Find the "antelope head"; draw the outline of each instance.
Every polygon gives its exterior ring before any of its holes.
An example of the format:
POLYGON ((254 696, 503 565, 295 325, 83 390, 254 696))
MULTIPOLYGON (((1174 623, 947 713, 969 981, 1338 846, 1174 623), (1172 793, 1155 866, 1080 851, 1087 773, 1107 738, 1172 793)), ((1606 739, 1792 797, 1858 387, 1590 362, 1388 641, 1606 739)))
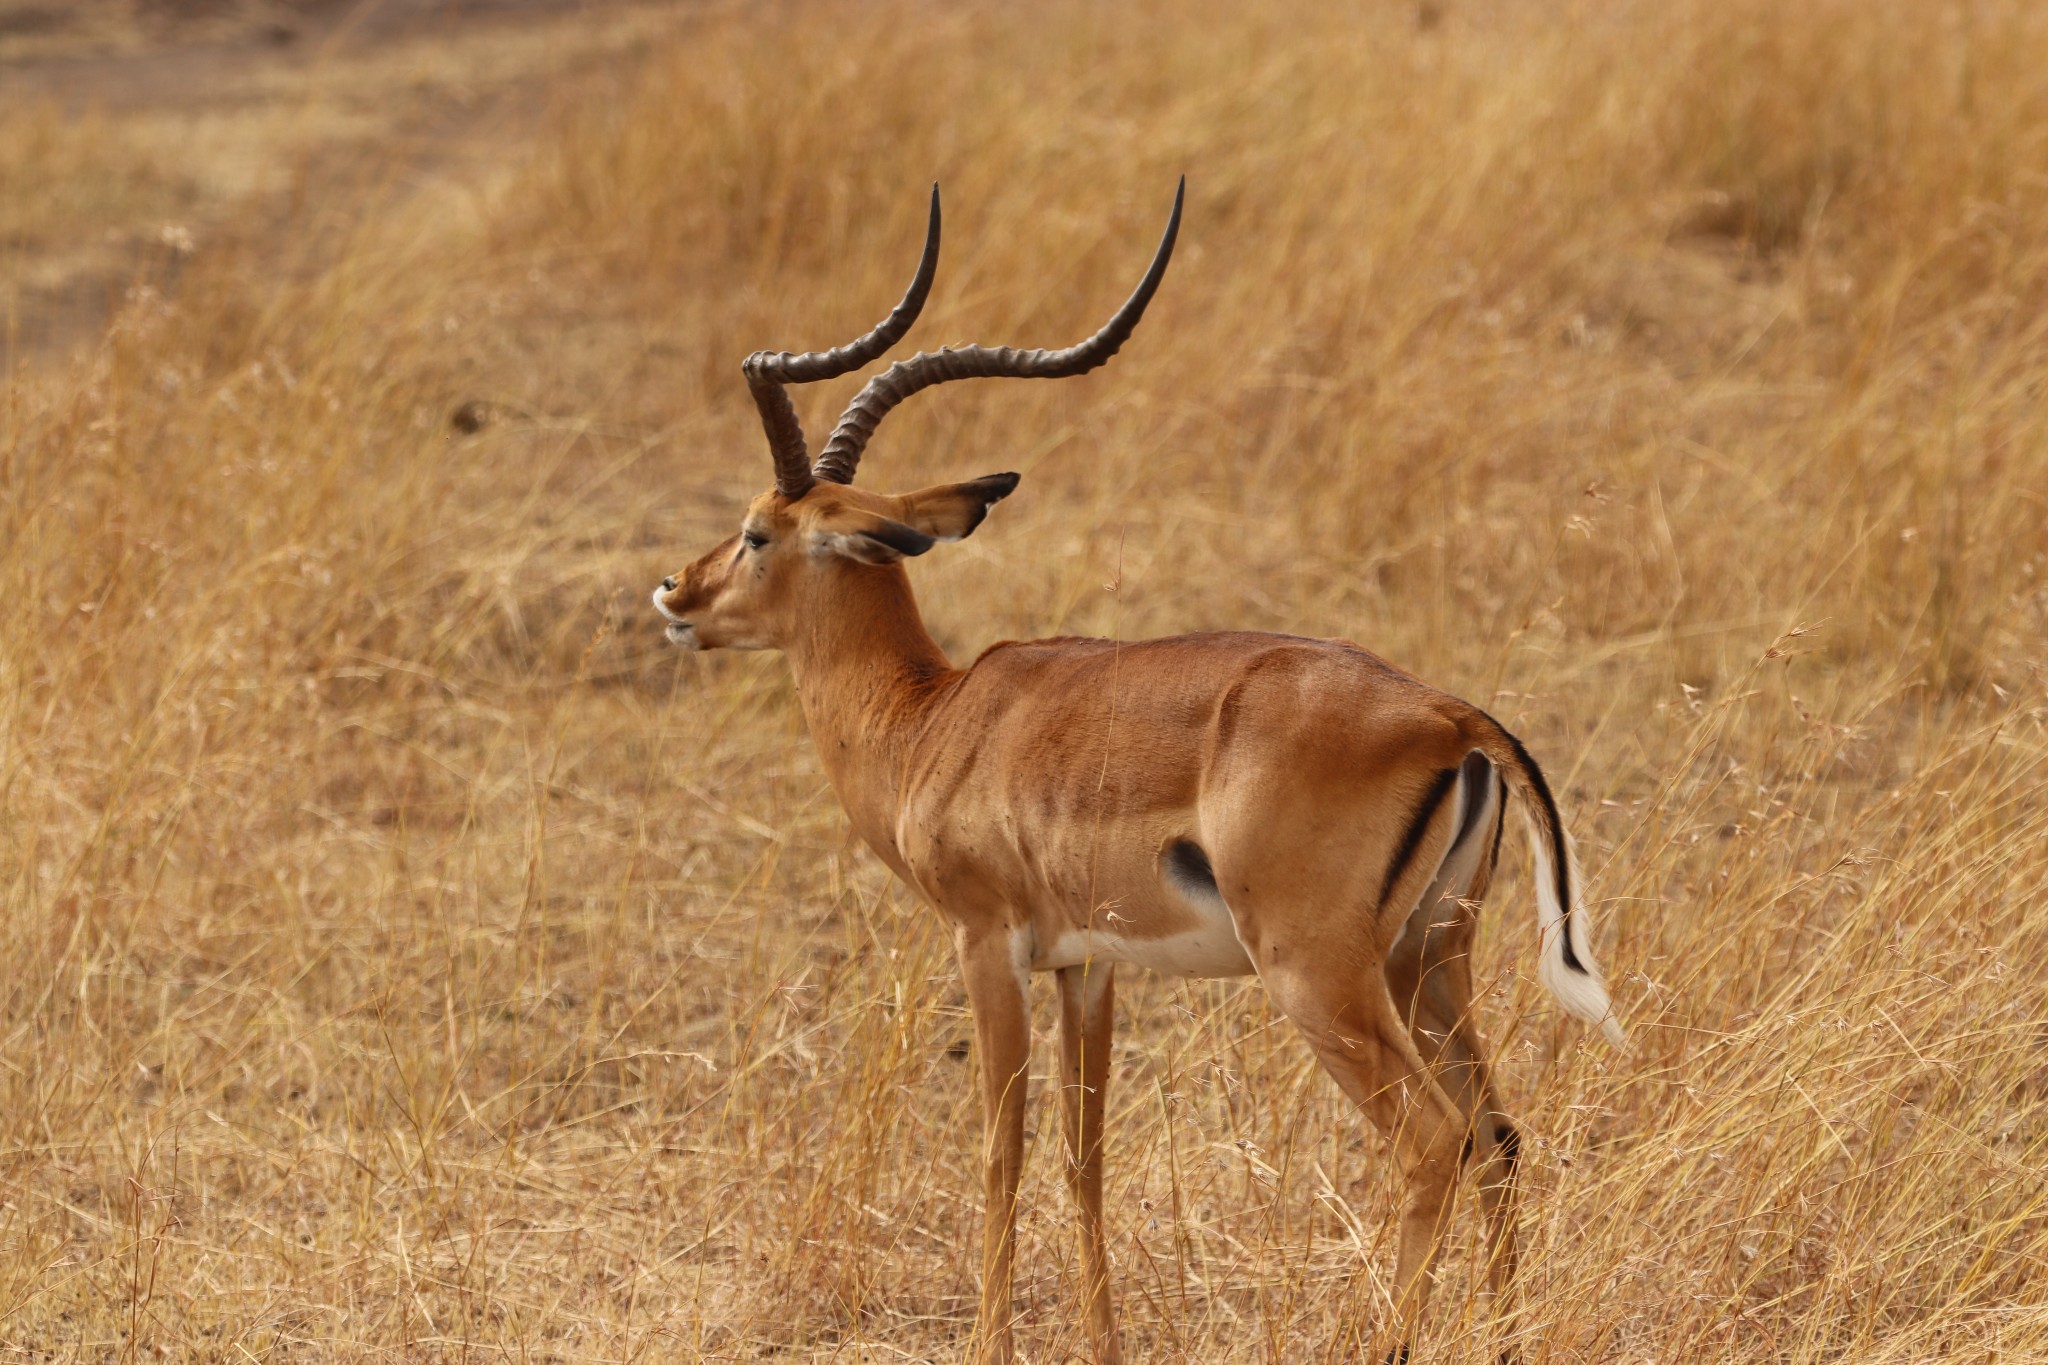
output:
POLYGON ((1007 472, 892 496, 852 487, 862 453, 884 415, 924 387, 956 379, 989 377, 1056 378, 1082 374, 1107 362, 1130 336, 1164 275, 1179 228, 1184 181, 1154 258, 1135 292, 1095 335, 1061 351, 967 346, 917 354, 871 379, 844 411, 820 453, 813 459, 786 386, 842 376, 882 356, 910 329, 929 294, 937 266, 941 225, 940 198, 934 186, 925 246, 916 274, 898 306, 867 335, 833 350, 805 353, 755 352, 742 367, 765 428, 775 471, 775 487, 753 499, 735 534, 663 582, 652 596, 672 642, 688 648, 781 648, 806 621, 833 611, 851 589, 880 575, 900 576, 900 560, 972 533, 992 505, 1016 489, 1020 476, 1007 472))

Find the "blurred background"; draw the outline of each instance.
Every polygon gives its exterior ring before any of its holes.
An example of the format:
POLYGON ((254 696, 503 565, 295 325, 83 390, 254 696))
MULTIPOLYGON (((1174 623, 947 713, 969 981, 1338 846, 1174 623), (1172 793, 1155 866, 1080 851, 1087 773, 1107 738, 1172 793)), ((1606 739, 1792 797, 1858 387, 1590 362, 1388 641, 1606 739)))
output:
MULTIPOLYGON (((481 0, 0 1, 0 1359, 953 1360, 975 1310, 978 1125, 963 999, 938 922, 848 834, 775 656, 674 654, 645 604, 652 585, 728 533, 771 469, 737 363, 749 350, 837 345, 882 316, 914 268, 929 184, 944 184, 947 240, 934 297, 908 343, 1066 344, 1093 330, 1141 272, 1183 172, 1188 216, 1165 287, 1124 354, 1083 380, 939 389, 890 417, 861 473, 885 490, 1015 468, 1025 481, 974 537, 912 567, 931 628, 959 665, 1000 638, 1250 628, 1349 638, 1491 711, 1526 739, 1562 794, 1632 1052, 1616 1053, 1558 1015, 1534 981, 1534 901, 1517 852, 1486 910, 1484 1026, 1527 1134, 1524 1290, 1490 1326, 1468 1190, 1419 1359, 1557 1361, 2022 1360, 2048 1354, 2048 802, 2048 584, 2048 12, 2020 0, 1274 4, 613 3, 481 0)), ((1127 1348, 1136 1360, 1298 1362, 1383 1350, 1395 1181, 1384 1150, 1250 983, 1132 978, 1121 984, 1108 1198, 1127 1348)), ((1020 1342, 1029 1360, 1087 1359, 1050 1094, 1040 1083, 1022 1225, 1020 1342)), ((795 393, 815 435, 860 384, 851 378, 795 393)))

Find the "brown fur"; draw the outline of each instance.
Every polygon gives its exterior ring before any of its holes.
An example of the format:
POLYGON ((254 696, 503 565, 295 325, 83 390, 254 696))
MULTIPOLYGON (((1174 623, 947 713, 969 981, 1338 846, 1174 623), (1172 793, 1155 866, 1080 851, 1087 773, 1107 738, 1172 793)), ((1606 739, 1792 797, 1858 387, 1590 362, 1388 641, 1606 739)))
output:
POLYGON ((1255 970, 1341 1087, 1389 1137, 1407 1182, 1397 1273, 1400 1341, 1408 1339, 1466 1154, 1480 1167, 1494 1288, 1505 1289, 1515 1267, 1512 1127, 1499 1111, 1472 1011, 1472 908, 1492 875, 1501 793, 1490 791, 1474 864, 1458 886, 1439 874, 1458 829, 1459 801, 1443 799, 1412 833, 1425 793, 1476 750, 1512 769, 1511 740, 1484 714, 1349 643, 1252 633, 1192 635, 1134 643, 1067 638, 995 645, 965 670, 953 668, 925 630, 892 542, 966 534, 1016 480, 998 476, 897 497, 823 483, 793 503, 772 492, 754 501, 744 524, 764 545, 729 540, 667 583, 655 599, 683 644, 781 648, 789 658, 806 720, 855 831, 951 924, 977 1028, 987 1117, 985 1279, 975 1358, 1009 1362, 1014 1208, 1021 1159, 1029 1041, 1026 969, 1061 973, 1062 1073, 1093 1339, 1099 1360, 1119 1360, 1101 1216, 1102 1109, 1110 1033, 1111 978, 1118 959, 1206 973, 1255 970), (1162 874, 1162 855, 1180 840, 1205 851, 1229 920, 1162 874))

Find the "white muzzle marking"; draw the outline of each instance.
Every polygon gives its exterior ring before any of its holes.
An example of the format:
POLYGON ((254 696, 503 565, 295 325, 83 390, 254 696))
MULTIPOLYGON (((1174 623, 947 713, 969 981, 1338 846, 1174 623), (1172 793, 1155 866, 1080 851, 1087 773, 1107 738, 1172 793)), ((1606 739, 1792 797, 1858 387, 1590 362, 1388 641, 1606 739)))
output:
POLYGON ((670 642, 681 647, 695 650, 698 646, 693 623, 679 617, 662 602, 664 589, 658 587, 651 595, 652 604, 666 620, 665 636, 670 642))

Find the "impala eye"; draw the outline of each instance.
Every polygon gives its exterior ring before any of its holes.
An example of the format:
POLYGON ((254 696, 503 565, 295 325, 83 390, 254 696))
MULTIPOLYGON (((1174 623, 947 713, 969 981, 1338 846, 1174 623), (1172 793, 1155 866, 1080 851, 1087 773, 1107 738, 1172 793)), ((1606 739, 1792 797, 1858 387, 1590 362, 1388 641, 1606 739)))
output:
POLYGON ((767 536, 753 531, 745 531, 743 535, 743 540, 747 548, 757 550, 761 549, 767 542, 767 536))

